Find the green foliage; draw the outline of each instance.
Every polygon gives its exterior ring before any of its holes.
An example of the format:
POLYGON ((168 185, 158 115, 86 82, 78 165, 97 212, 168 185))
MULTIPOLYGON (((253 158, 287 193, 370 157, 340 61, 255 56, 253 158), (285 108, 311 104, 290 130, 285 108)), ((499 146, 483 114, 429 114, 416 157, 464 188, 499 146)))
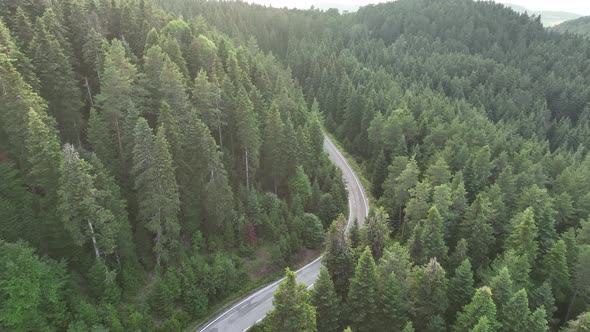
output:
POLYGON ((468 331, 475 328, 479 323, 482 317, 486 317, 488 322, 487 321, 488 328, 492 331, 496 331, 500 325, 496 320, 496 307, 492 299, 492 290, 487 287, 483 287, 476 290, 471 302, 465 306, 461 312, 457 315, 457 319, 455 324, 453 327, 453 331, 468 331))
POLYGON ((335 332, 340 330, 340 319, 342 311, 342 306, 336 292, 328 270, 324 267, 322 267, 318 278, 314 285, 311 297, 311 303, 316 309, 316 324, 319 332, 335 332))
POLYGON ((329 272, 337 293, 342 300, 348 294, 349 280, 353 275, 354 271, 354 263, 349 239, 346 235, 346 221, 341 214, 332 224, 329 229, 326 239, 326 247, 325 254, 323 259, 329 272))
POLYGON ((64 329, 68 321, 65 294, 66 279, 65 272, 65 265, 46 259, 41 259, 24 242, 10 243, 0 241, 0 295, 3 300, 0 306, 0 328, 8 330, 43 330, 47 328, 54 330, 64 329))
POLYGON ((316 322, 316 309, 310 303, 310 296, 306 289, 306 285, 296 283, 296 273, 287 269, 285 279, 280 283, 278 288, 274 295, 273 304, 275 308, 268 315, 270 328, 274 331, 287 331, 291 332, 300 331, 312 332, 317 331, 316 322))
POLYGON ((473 297, 475 291, 472 267, 469 259, 465 259, 455 270, 453 275, 449 281, 449 290, 448 294, 449 300, 448 317, 450 317, 449 321, 452 321, 456 315, 464 306, 470 302, 473 297))
POLYGON ((374 331, 378 329, 378 278, 375 264, 369 247, 366 247, 358 261, 354 275, 350 280, 350 287, 347 300, 349 313, 354 313, 348 318, 351 322, 351 327, 356 331, 374 331))

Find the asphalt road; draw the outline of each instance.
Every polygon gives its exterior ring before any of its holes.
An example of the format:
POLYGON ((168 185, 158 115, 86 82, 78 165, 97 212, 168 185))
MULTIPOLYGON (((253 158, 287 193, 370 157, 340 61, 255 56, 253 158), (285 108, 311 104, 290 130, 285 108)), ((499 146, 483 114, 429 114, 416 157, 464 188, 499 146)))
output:
MULTIPOLYGON (((263 319, 266 315, 273 307, 272 301, 274 293, 282 279, 280 279, 249 295, 239 302, 196 330, 200 332, 244 332, 257 322, 263 319)), ((349 199, 349 211, 348 224, 349 226, 356 217, 361 225, 368 214, 368 200, 363 187, 360 181, 345 159, 334 144, 325 136, 324 147, 333 163, 341 169, 347 187, 349 199)), ((312 287, 318 277, 321 265, 321 256, 297 271, 297 281, 308 285, 308 289, 312 287)))

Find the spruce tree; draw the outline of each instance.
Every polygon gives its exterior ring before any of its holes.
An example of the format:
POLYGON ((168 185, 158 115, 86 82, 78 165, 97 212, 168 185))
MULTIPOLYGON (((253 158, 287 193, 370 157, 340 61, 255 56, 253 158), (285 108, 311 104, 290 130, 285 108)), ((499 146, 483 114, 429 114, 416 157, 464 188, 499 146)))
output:
POLYGON ((43 122, 42 117, 32 109, 28 113, 28 124, 26 144, 26 152, 27 160, 30 166, 28 170, 28 182, 34 192, 40 218, 44 223, 42 229, 41 247, 46 249, 53 254, 67 254, 61 251, 71 243, 67 238, 57 210, 59 199, 58 191, 60 178, 62 173, 63 159, 58 138, 54 129, 43 122))
POLYGON ((487 287, 482 287, 475 291, 475 293, 470 303, 466 305, 458 315, 453 330, 458 332, 463 331, 468 331, 474 328, 482 317, 487 317, 491 330, 495 332, 500 325, 496 320, 496 307, 492 299, 492 291, 487 287))
POLYGON ((495 276, 490 279, 489 285, 493 291, 492 297, 496 305, 498 312, 502 312, 503 307, 512 297, 514 292, 514 288, 510 273, 507 267, 502 267, 499 272, 495 276))
POLYGON ((140 119, 137 123, 135 130, 135 147, 133 151, 133 172, 135 179, 135 189, 137 193, 138 205, 140 209, 139 216, 142 223, 154 236, 154 244, 153 251, 155 255, 156 266, 160 267, 162 263, 169 264, 173 257, 177 255, 180 226, 178 220, 178 215, 180 207, 178 188, 176 181, 168 142, 166 141, 164 128, 159 129, 157 135, 153 134, 145 119, 140 119))
POLYGON ((349 240, 346 234, 346 221, 343 215, 340 215, 332 224, 329 229, 326 239, 326 247, 325 254, 323 259, 329 272, 337 293, 341 299, 345 298, 348 292, 349 282, 354 273, 354 262, 349 240))
POLYGON ((543 258, 541 266, 541 273, 550 284, 556 300, 560 302, 564 300, 571 286, 570 283, 570 278, 566 254, 566 246, 564 240, 558 240, 545 256, 543 258))
POLYGON ((33 64, 40 82, 40 94, 48 103, 48 111, 57 121, 63 140, 75 144, 80 144, 80 132, 84 126, 81 115, 82 102, 80 89, 78 88, 68 51, 63 49, 64 44, 59 42, 61 37, 53 34, 52 27, 57 22, 52 22, 48 11, 47 16, 36 20, 35 34, 30 46, 33 64))
POLYGON ((310 296, 305 285, 296 283, 296 273, 287 269, 285 279, 280 283, 273 300, 274 309, 268 315, 269 325, 272 331, 299 332, 313 332, 317 331, 316 322, 316 310, 310 303, 310 296))
POLYGON ((408 294, 411 302, 411 313, 414 321, 418 329, 426 329, 427 325, 434 316, 444 314, 448 307, 448 299, 447 295, 448 287, 448 282, 445 271, 435 258, 432 258, 429 263, 423 266, 414 268, 410 277, 408 294))
POLYGON ((525 289, 519 289, 502 309, 502 315, 500 315, 500 321, 502 325, 502 331, 510 332, 525 331, 529 330, 529 324, 531 317, 531 313, 529 309, 527 293, 525 289))
POLYGON ((490 324, 489 320, 487 316, 482 316, 474 327, 469 331, 472 332, 490 332, 494 331, 494 330, 490 324))
POLYGON ((311 297, 311 302, 316 310, 316 323, 318 332, 335 332, 340 330, 340 323, 341 305, 328 271, 325 267, 321 267, 319 276, 316 282, 315 282, 311 297))
POLYGON ((110 196, 110 193, 97 190, 95 183, 95 176, 91 175, 92 167, 89 163, 82 159, 72 145, 66 144, 64 148, 64 170, 61 178, 59 191, 60 201, 59 210, 66 228, 76 245, 81 246, 90 241, 93 247, 96 260, 100 262, 108 255, 114 253, 116 246, 116 235, 119 230, 118 225, 112 212, 100 204, 98 200, 101 196, 110 196))
POLYGON ((383 282, 381 297, 382 310, 379 321, 380 325, 380 330, 400 330, 404 325, 407 320, 407 306, 402 296, 402 288, 394 272, 392 272, 383 282))
POLYGON ((512 249, 517 255, 526 256, 531 264, 535 261, 538 248, 536 240, 537 234, 537 227, 535 226, 534 215, 532 208, 528 208, 523 212, 518 214, 512 221, 514 228, 507 241, 507 249, 512 249))
POLYGON ((348 297, 349 312, 353 313, 350 318, 352 328, 356 331, 374 331, 378 330, 378 278, 375 264, 369 247, 366 247, 359 260, 353 277, 350 281, 350 287, 348 297))
POLYGON ((108 166, 113 165, 111 171, 123 180, 127 174, 126 167, 132 156, 133 132, 136 116, 134 96, 136 90, 135 85, 137 77, 137 69, 126 56, 125 44, 118 40, 113 40, 108 47, 104 62, 104 67, 101 75, 100 86, 101 92, 95 98, 99 107, 97 112, 109 132, 103 137, 109 141, 90 141, 93 148, 100 152, 100 145, 114 146, 115 155, 98 155, 108 166))
POLYGON ((489 201, 481 195, 478 195, 474 202, 471 205, 465 215, 462 225, 462 231, 461 233, 468 242, 469 246, 470 257, 477 267, 484 265, 489 261, 488 255, 494 243, 493 230, 491 224, 491 219, 493 215, 489 201))
POLYGON ((449 283, 449 291, 448 296, 449 296, 448 323, 452 322, 457 313, 467 304, 471 301, 475 291, 474 285, 474 281, 471 263, 470 263, 469 259, 465 259, 460 266, 456 268, 453 277, 450 278, 449 283))
POLYGON ((377 261, 382 257, 385 243, 388 238, 389 228, 388 230, 387 224, 389 217, 385 211, 382 207, 375 210, 372 210, 368 217, 365 231, 366 233, 367 241, 374 259, 377 261))
POLYGON ((550 331, 550 328, 547 321, 546 316, 546 312, 544 308, 540 307, 535 310, 532 315, 528 329, 529 331, 534 332, 546 332, 550 331))

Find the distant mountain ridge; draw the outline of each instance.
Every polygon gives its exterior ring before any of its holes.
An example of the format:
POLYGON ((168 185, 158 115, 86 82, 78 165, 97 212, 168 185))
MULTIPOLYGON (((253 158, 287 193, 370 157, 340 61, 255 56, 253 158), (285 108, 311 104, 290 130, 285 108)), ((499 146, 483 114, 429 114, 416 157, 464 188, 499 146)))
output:
POLYGON ((563 33, 568 32, 575 33, 583 35, 590 36, 590 16, 585 16, 576 19, 564 22, 553 27, 552 29, 559 32, 563 33))
POLYGON ((515 11, 523 13, 525 12, 536 15, 540 15, 542 24, 546 27, 552 27, 560 24, 564 22, 577 19, 583 16, 575 13, 566 12, 562 11, 538 11, 530 10, 524 7, 517 5, 506 3, 505 5, 511 8, 515 11))

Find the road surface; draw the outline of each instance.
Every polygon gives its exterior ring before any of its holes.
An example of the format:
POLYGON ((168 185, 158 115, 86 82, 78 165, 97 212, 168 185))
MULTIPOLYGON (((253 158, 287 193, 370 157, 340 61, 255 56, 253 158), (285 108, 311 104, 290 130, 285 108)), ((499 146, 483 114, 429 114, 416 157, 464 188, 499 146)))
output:
MULTIPOLYGON (((282 279, 280 279, 270 284, 248 296, 196 330, 199 332, 242 332, 248 329, 257 322, 263 319, 266 315, 273 307, 272 301, 274 293, 282 279)), ((334 144, 326 136, 324 142, 324 147, 333 163, 341 169, 347 187, 349 199, 349 211, 348 224, 349 226, 356 217, 361 225, 368 214, 368 201, 363 187, 360 181, 345 159, 334 144)), ((318 277, 321 265, 321 257, 319 257, 312 262, 297 271, 297 281, 306 284, 310 289, 318 277)))

